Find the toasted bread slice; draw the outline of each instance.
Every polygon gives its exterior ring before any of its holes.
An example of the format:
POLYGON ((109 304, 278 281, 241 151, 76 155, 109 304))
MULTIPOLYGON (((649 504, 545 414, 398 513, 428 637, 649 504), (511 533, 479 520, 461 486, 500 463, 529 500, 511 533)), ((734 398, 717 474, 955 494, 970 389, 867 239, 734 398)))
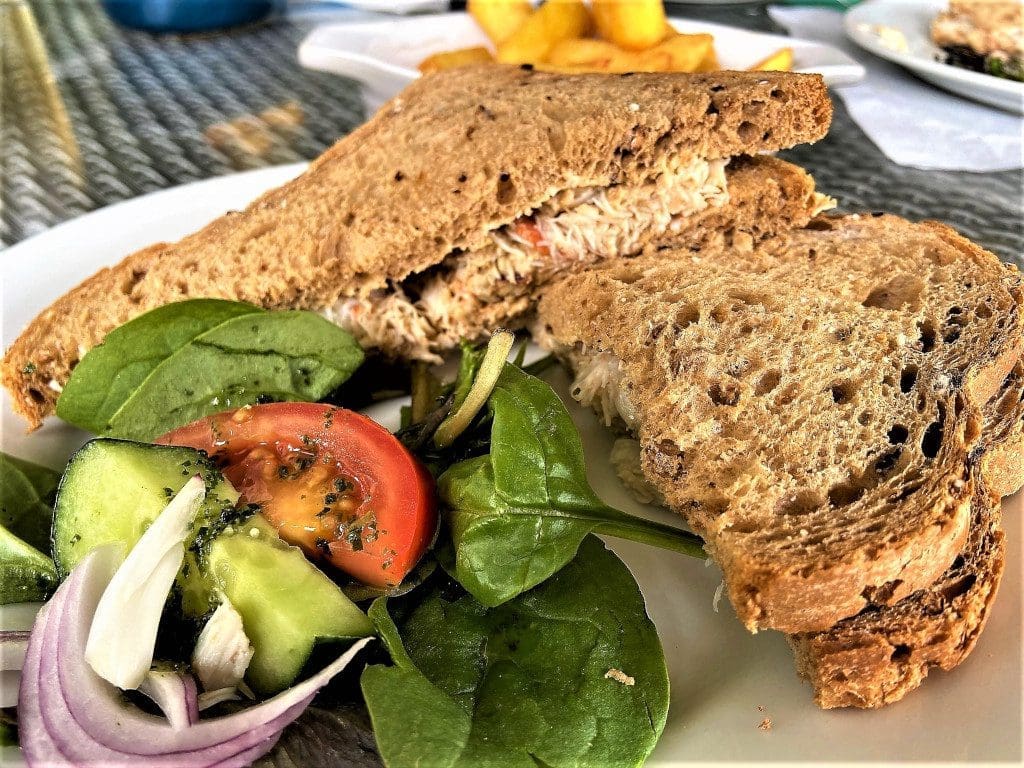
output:
POLYGON ((951 566, 935 583, 892 606, 872 606, 822 632, 791 635, 787 638, 795 653, 798 672, 813 685, 816 702, 824 708, 845 707, 875 708, 897 701, 920 685, 933 667, 948 671, 966 659, 981 634, 998 587, 1004 564, 1004 543, 1000 524, 1000 497, 1018 490, 1024 462, 1010 463, 1007 457, 1024 456, 1024 432, 1020 428, 1024 415, 1024 362, 1018 362, 999 391, 985 407, 980 461, 976 465, 976 487, 968 542, 951 566))
MULTIPOLYGON (((225 297, 273 308, 329 309, 346 297, 375 300, 411 276, 424 275, 450 257, 489 247, 490 233, 568 192, 616 187, 643 188, 667 169, 772 151, 824 136, 832 107, 821 77, 783 73, 568 75, 534 72, 524 68, 490 66, 458 69, 421 78, 380 110, 369 122, 333 146, 296 180, 261 196, 244 211, 229 214, 176 243, 154 245, 95 275, 44 311, 22 334, 3 359, 3 382, 12 391, 14 407, 35 426, 53 410, 58 391, 79 358, 118 325, 153 307, 189 297, 225 297)), ((429 358, 437 345, 419 344, 406 328, 393 344, 383 327, 378 340, 386 351, 429 358)), ((404 317, 420 309, 399 303, 387 320, 431 330, 435 317, 404 317)), ((341 303, 334 315, 349 322, 363 307, 341 303)), ((769 227, 770 218, 759 216, 760 228, 769 227)))
POLYGON ((814 685, 816 702, 823 708, 849 707, 876 708, 899 700, 921 684, 932 668, 950 670, 962 662, 973 649, 983 629, 1003 571, 1005 548, 1000 522, 1000 500, 978 480, 972 505, 970 536, 964 549, 937 581, 890 606, 870 606, 856 616, 845 619, 824 632, 791 635, 787 638, 795 653, 797 671, 814 685))
POLYGON ((811 226, 743 252, 738 248, 716 253, 668 252, 567 278, 548 291, 540 305, 539 338, 575 363, 579 399, 614 407, 638 433, 647 478, 705 539, 710 553, 722 565, 730 598, 740 619, 751 629, 773 628, 792 633, 824 630, 872 604, 890 605, 933 583, 950 565, 967 541, 974 484, 967 460, 980 443, 980 407, 995 393, 1022 351, 1021 280, 1019 273, 939 224, 912 224, 894 217, 817 219, 811 226))

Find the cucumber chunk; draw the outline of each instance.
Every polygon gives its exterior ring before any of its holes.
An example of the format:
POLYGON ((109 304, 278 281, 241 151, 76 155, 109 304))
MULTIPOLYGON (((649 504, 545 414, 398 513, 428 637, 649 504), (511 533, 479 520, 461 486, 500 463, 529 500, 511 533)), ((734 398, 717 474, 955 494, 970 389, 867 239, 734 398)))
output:
POLYGON ((267 696, 290 686, 304 667, 317 640, 354 638, 370 634, 373 626, 366 616, 327 576, 306 559, 300 550, 280 540, 275 529, 260 516, 237 506, 238 494, 208 458, 194 449, 101 438, 88 443, 73 456, 60 483, 54 512, 52 537, 55 565, 62 578, 94 547, 117 542, 130 549, 175 493, 195 474, 203 476, 208 494, 195 520, 182 569, 176 582, 185 618, 200 619, 216 606, 218 590, 223 592, 239 612, 254 652, 247 677, 252 687, 267 696))
MULTIPOLYGON (((200 474, 207 486, 207 496, 193 524, 191 540, 199 543, 236 516, 237 493, 207 458, 191 448, 159 446, 109 439, 96 439, 86 444, 70 460, 58 489, 52 532, 52 547, 58 574, 63 578, 92 548, 111 543, 123 544, 127 553, 171 499, 193 475, 200 474)), ((203 616, 212 606, 209 585, 198 567, 196 546, 187 547, 185 561, 176 583, 181 595, 183 612, 190 617, 203 616)))
POLYGON ((206 563, 208 572, 242 617, 244 629, 255 650, 246 678, 260 694, 270 694, 286 688, 299 675, 317 641, 349 639, 373 634, 373 626, 367 616, 339 590, 338 586, 306 560, 301 550, 282 541, 273 527, 259 515, 228 529, 211 543, 206 563))

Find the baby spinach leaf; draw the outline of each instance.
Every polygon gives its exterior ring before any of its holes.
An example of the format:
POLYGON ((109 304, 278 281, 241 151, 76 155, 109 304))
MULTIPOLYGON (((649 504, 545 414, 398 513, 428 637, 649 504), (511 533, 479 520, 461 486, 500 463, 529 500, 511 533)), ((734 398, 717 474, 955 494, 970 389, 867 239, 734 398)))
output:
POLYGON ((37 601, 45 599, 55 587, 57 579, 54 566, 47 554, 50 549, 50 532, 54 497, 59 479, 59 474, 45 467, 0 453, 0 604, 37 601))
POLYGON ((56 572, 51 559, 0 525, 0 605, 15 603, 40 601, 48 597, 55 587, 57 582, 56 572))
POLYGON ((439 477, 438 486, 455 549, 455 577, 481 604, 495 607, 544 581, 570 561, 588 533, 606 533, 704 558, 701 540, 692 534, 676 528, 624 514, 604 504, 587 484, 581 440, 563 404, 547 384, 507 364, 488 403, 492 416, 490 453, 455 464, 439 477))
POLYGON ((94 350, 103 356, 98 364, 88 365, 92 351, 82 360, 58 402, 58 415, 103 435, 146 441, 208 414, 250 404, 262 399, 316 401, 330 392, 351 375, 363 360, 363 354, 351 335, 314 313, 302 311, 265 312, 245 305, 197 300, 198 320, 186 321, 179 312, 187 314, 195 301, 183 302, 167 317, 175 332, 163 343, 153 343, 158 355, 133 357, 125 350, 153 341, 158 332, 145 320, 161 310, 156 310, 120 328, 116 346, 107 352, 107 342, 94 350), (108 387, 110 395, 100 398, 96 391, 108 387))
POLYGON ((381 756, 393 768, 416 764, 425 768, 573 766, 633 766, 641 764, 652 750, 665 725, 668 706, 668 677, 661 646, 637 585, 624 565, 596 539, 588 536, 574 559, 549 581, 497 608, 488 609, 456 587, 439 584, 421 598, 401 624, 401 639, 383 598, 369 612, 394 660, 394 667, 367 666, 361 682, 381 756))
POLYGON ((45 467, 0 453, 0 525, 32 547, 49 552, 53 502, 60 477, 58 473, 45 467))
POLYGON ((233 318, 264 312, 259 308, 247 304, 216 299, 196 299, 164 305, 142 315, 110 332, 101 344, 88 352, 75 368, 58 399, 57 415, 66 421, 99 434, 105 432, 113 415, 154 370, 169 357, 204 333, 233 318))

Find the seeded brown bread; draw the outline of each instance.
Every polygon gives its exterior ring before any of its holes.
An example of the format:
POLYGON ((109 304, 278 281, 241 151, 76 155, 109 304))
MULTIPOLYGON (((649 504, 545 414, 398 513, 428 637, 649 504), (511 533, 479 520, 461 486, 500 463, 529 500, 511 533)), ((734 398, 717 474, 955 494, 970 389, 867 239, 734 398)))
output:
POLYGON ((935 583, 890 606, 871 606, 856 616, 843 620, 825 632, 791 635, 787 638, 795 653, 797 671, 814 685, 815 701, 823 708, 847 707, 874 708, 898 701, 921 684, 932 668, 951 670, 964 660, 973 649, 983 629, 1003 571, 1005 550, 1000 521, 1000 500, 978 480, 972 505, 970 536, 962 552, 935 583))
POLYGON ((578 360, 602 351, 620 359, 626 395, 635 410, 644 471, 673 507, 686 516, 723 568, 731 602, 747 627, 819 632, 872 604, 887 605, 928 586, 945 571, 966 542, 973 489, 967 458, 979 443, 980 410, 1021 354, 1021 275, 946 228, 935 224, 914 225, 891 216, 828 219, 743 253, 736 249, 717 254, 669 253, 571 277, 555 286, 540 304, 541 337, 578 360))
POLYGON ((968 657, 982 631, 997 590, 1004 564, 1003 534, 1000 529, 1000 498, 1020 488, 1021 461, 1011 464, 1006 457, 1024 455, 1024 436, 1020 427, 1024 418, 1024 362, 1018 362, 996 395, 985 405, 980 460, 975 456, 977 480, 968 542, 951 566, 934 584, 891 606, 873 606, 823 632, 787 636, 795 654, 798 672, 813 685, 816 702, 824 708, 845 707, 875 708, 897 701, 920 685, 933 667, 949 671, 968 657))
POLYGON ((487 231, 533 209, 560 189, 640 182, 667 156, 718 158, 772 151, 823 137, 831 117, 831 104, 820 76, 784 73, 564 75, 493 66, 464 68, 421 78, 382 108, 369 122, 338 142, 297 179, 260 197, 244 211, 228 214, 178 243, 153 245, 89 279, 39 316, 6 353, 2 380, 12 393, 14 406, 34 427, 53 410, 56 394, 50 383, 62 384, 81 355, 114 327, 149 309, 181 298, 211 296, 239 299, 268 307, 322 308, 347 295, 362 295, 440 262, 453 249, 473 249, 483 244, 487 231))

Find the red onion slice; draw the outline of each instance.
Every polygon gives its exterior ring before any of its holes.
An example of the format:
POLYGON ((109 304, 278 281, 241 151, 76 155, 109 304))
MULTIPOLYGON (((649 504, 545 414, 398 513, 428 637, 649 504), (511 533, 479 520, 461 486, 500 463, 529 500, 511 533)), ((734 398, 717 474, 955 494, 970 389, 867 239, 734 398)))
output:
POLYGON ((196 767, 246 765, 272 748, 284 728, 304 710, 318 690, 346 666, 371 638, 356 642, 343 656, 314 676, 267 701, 226 717, 202 721, 176 732, 165 719, 150 715, 124 702, 119 690, 96 675, 83 657, 92 614, 117 564, 117 548, 103 546, 89 554, 64 582, 39 617, 30 638, 19 699, 19 726, 22 748, 30 766, 66 766, 79 764, 178 766, 196 767))
POLYGON ((169 670, 150 670, 137 690, 152 700, 161 710, 174 730, 180 730, 196 723, 199 718, 198 695, 195 679, 191 675, 169 670))

